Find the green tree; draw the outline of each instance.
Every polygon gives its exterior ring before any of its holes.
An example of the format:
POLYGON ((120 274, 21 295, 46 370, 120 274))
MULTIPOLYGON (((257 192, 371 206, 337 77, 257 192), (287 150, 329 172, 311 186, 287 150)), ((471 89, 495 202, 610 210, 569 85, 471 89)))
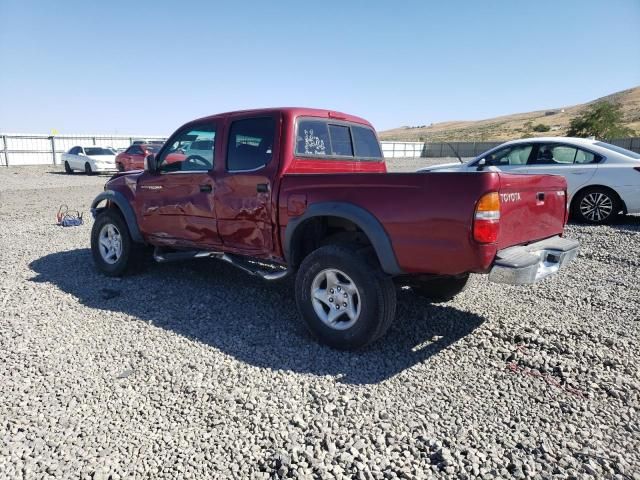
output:
POLYGON ((540 123, 533 127, 533 131, 538 132, 546 132, 550 130, 550 127, 547 125, 540 123))
POLYGON ((592 136, 599 139, 605 139, 626 137, 636 135, 632 129, 625 126, 623 122, 623 114, 619 105, 603 101, 593 105, 581 115, 576 117, 571 120, 568 132, 568 136, 581 137, 588 137, 592 136))

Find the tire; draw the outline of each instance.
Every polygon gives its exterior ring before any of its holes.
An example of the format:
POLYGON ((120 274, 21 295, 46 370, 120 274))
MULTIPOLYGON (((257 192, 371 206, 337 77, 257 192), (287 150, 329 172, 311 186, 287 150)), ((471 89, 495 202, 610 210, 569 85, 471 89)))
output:
POLYGON ((447 277, 421 281, 411 284, 412 290, 417 294, 430 300, 435 303, 444 302, 451 300, 465 289, 469 278, 469 274, 457 277, 447 277))
POLYGON ((578 193, 574 199, 572 205, 572 213, 574 218, 579 222, 591 224, 606 224, 611 222, 617 215, 621 208, 620 200, 614 192, 608 189, 600 187, 588 188, 578 193))
POLYGON ((84 166, 86 176, 87 175, 92 175, 93 173, 91 166, 87 161, 84 166))
POLYGON ((390 277, 383 273, 374 255, 371 255, 368 249, 358 251, 355 246, 345 245, 327 245, 319 248, 307 256, 301 264, 296 277, 295 294, 297 306, 301 317, 311 334, 321 342, 331 347, 342 350, 353 350, 361 348, 373 342, 385 334, 395 317, 396 297, 394 285, 390 277), (336 314, 337 309, 342 311, 336 314))
POLYGON ((74 173, 73 168, 72 170, 68 162, 69 161, 65 161, 64 164, 64 169, 67 174, 72 174, 74 173))
POLYGON ((92 228, 91 237, 91 249, 94 262, 97 268, 102 272, 108 276, 122 276, 132 265, 132 255, 134 251, 134 243, 131 239, 127 225, 120 213, 116 209, 108 208, 99 214, 95 220, 92 228), (109 238, 111 239, 110 250, 107 248, 109 238), (117 233, 117 237, 109 233, 110 230, 117 233), (108 254, 109 250, 112 254, 108 254))
POLYGON ((117 163, 117 171, 119 172, 123 172, 125 171, 124 167, 122 163, 117 163))

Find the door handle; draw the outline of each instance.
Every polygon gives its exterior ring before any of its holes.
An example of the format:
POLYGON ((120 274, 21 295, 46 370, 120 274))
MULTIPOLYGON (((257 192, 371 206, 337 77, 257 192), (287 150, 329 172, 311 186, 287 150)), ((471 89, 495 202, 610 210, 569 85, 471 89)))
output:
POLYGON ((202 184, 204 185, 200 185, 199 188, 200 192, 207 193, 211 193, 213 189, 211 184, 202 184))
POLYGON ((265 183, 261 183, 256 185, 256 189, 258 193, 267 193, 269 190, 269 185, 265 183))

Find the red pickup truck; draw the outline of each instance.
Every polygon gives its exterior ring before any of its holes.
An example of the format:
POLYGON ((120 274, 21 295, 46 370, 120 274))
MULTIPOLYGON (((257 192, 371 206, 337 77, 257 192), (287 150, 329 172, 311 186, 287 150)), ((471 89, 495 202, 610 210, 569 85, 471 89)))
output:
POLYGON ((511 175, 484 169, 463 173, 387 173, 376 131, 365 119, 337 112, 303 108, 277 108, 226 113, 192 121, 176 131, 157 154, 146 157, 146 170, 119 174, 110 179, 91 205, 95 220, 91 235, 92 254, 97 267, 108 275, 122 275, 136 257, 136 246, 152 245, 156 261, 211 257, 227 261, 252 274, 272 281, 295 274, 295 295, 298 309, 310 331, 323 342, 340 349, 359 348, 383 336, 395 316, 396 284, 406 285, 434 300, 448 300, 464 288, 470 273, 487 273, 492 281, 513 284, 532 283, 554 273, 577 255, 578 242, 561 237, 567 216, 565 179, 556 175, 511 175))

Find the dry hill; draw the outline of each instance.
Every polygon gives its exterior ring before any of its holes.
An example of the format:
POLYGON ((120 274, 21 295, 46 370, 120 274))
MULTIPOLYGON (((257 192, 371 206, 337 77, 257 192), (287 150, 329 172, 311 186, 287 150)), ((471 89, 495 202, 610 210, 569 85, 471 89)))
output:
POLYGON ((609 101, 621 105, 624 113, 625 125, 633 129, 636 133, 640 135, 640 86, 622 91, 600 98, 588 103, 565 107, 509 115, 476 121, 456 121, 436 123, 428 126, 412 127, 402 127, 385 131, 380 133, 381 140, 422 141, 475 141, 504 140, 535 136, 561 136, 566 134, 571 119, 580 114, 590 105, 599 101, 609 101), (548 126, 551 130, 542 132, 535 132, 534 127, 540 124, 548 126))

